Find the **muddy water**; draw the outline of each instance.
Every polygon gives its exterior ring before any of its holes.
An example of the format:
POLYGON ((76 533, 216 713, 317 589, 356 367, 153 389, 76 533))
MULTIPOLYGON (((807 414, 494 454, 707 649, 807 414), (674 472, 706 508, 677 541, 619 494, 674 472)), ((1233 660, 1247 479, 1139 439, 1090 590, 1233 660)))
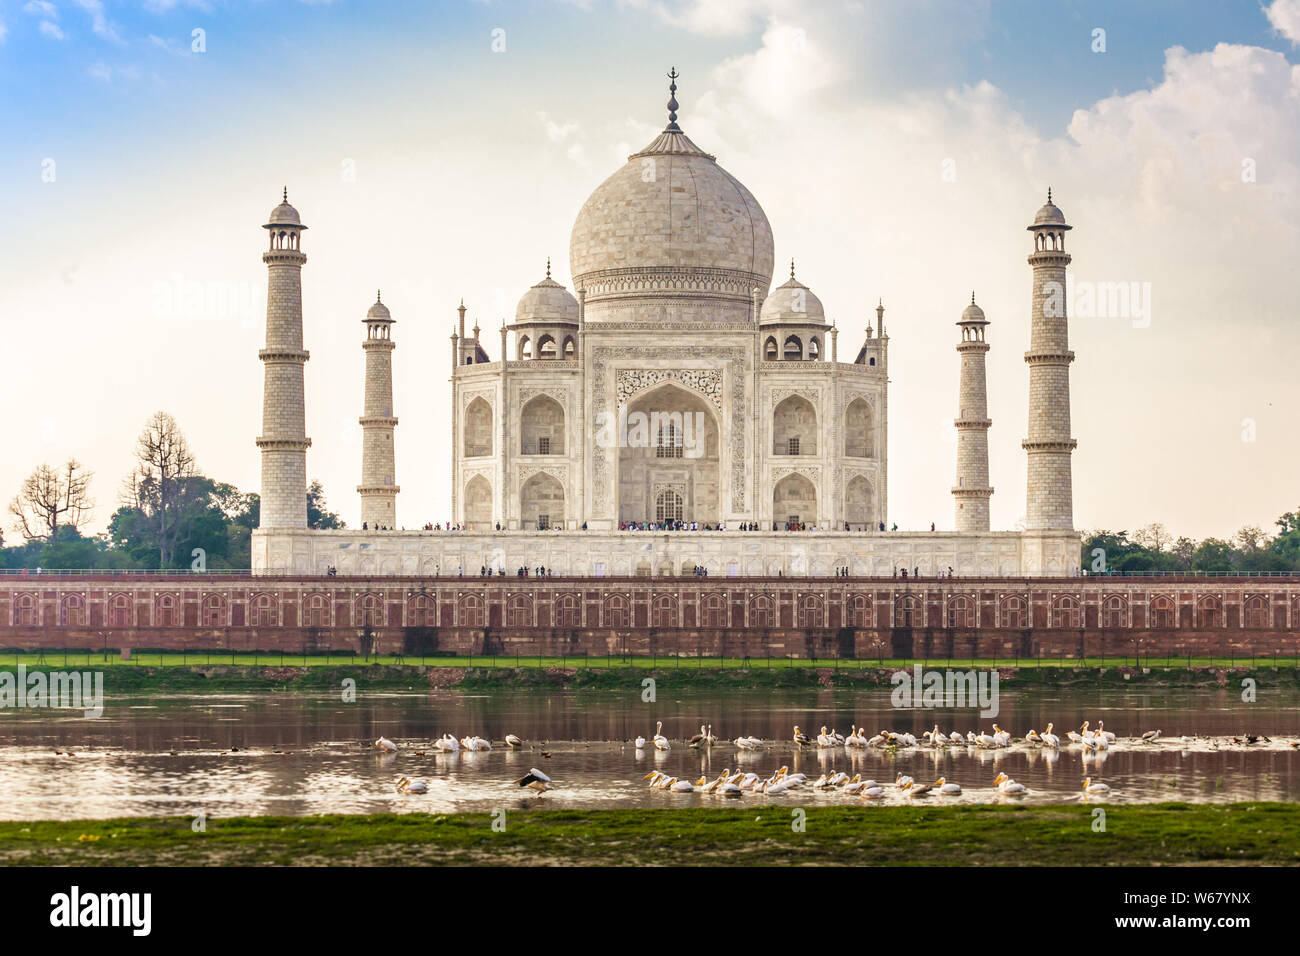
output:
MULTIPOLYGON (((814 736, 822 724, 847 734, 852 726, 919 733, 937 723, 944 732, 991 729, 974 711, 896 710, 885 691, 694 693, 642 703, 639 686, 627 694, 510 692, 479 695, 451 691, 363 696, 355 703, 313 695, 144 695, 114 700, 98 720, 59 710, 0 710, 0 819, 89 818, 113 816, 275 814, 483 810, 546 806, 583 808, 735 805, 712 795, 651 790, 641 778, 653 768, 689 780, 739 768, 765 775, 783 765, 815 777, 837 769, 890 784, 900 772, 927 783, 942 775, 964 787, 960 797, 924 797, 927 804, 1005 801, 991 786, 999 770, 1030 788, 1024 803, 1074 802, 1085 776, 1113 787, 1106 802, 1300 800, 1300 752, 1288 744, 1300 738, 1300 694, 1262 692, 1257 703, 1243 704, 1238 691, 1002 693, 997 723, 1019 737, 1052 721, 1061 737, 1087 719, 1121 736, 1104 754, 1085 755, 1077 745, 1053 752, 1019 744, 1004 750, 907 748, 896 751, 797 748, 789 741, 795 723, 814 736), (495 741, 491 752, 437 755, 430 743, 444 733, 481 735, 495 741), (512 783, 534 765, 553 778, 556 789, 539 800, 512 783), (673 744, 669 752, 634 749, 636 735, 652 736, 658 719, 673 744), (684 742, 704 722, 725 742, 700 752, 684 742), (429 781, 425 795, 400 795, 393 784, 402 775, 429 781), (741 753, 729 740, 744 733, 767 740, 762 750, 741 753), (397 756, 383 756, 370 745, 382 734, 402 745, 397 756), (501 741, 508 732, 526 738, 524 750, 508 751, 501 741), (1272 742, 1233 743, 1232 735, 1267 734, 1272 742), (1164 736, 1154 745, 1131 738, 1158 727, 1164 736)), ((772 796, 745 794, 741 802, 800 805, 859 804, 856 797, 806 788, 772 796)), ((890 785, 881 804, 901 804, 909 799, 890 785)))

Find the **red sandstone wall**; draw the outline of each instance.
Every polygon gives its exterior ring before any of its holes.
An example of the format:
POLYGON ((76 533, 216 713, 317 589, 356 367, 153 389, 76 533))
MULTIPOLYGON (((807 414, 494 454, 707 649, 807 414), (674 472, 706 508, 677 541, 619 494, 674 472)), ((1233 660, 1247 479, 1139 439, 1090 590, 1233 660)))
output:
POLYGON ((185 575, 142 577, 32 576, 0 578, 0 647, 116 647, 239 650, 359 649, 366 633, 384 653, 402 649, 481 654, 671 654, 750 657, 780 656, 1059 657, 1142 654, 1294 654, 1300 652, 1300 578, 884 580, 874 579, 681 579, 495 578, 420 579, 266 578, 185 575))

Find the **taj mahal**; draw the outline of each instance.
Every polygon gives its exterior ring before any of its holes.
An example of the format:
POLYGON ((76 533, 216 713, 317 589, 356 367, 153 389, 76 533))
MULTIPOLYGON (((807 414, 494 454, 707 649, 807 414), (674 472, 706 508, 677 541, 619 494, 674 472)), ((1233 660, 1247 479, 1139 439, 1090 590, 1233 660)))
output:
POLYGON ((450 339, 452 527, 400 530, 393 386, 394 317, 378 296, 365 314, 360 529, 320 530, 308 528, 302 289, 304 223, 286 196, 268 218, 268 296, 264 372, 260 527, 253 534, 253 569, 257 573, 474 576, 543 567, 555 574, 592 577, 705 573, 719 576, 892 575, 901 567, 925 575, 1061 576, 1079 573, 1078 535, 1073 531, 1068 331, 1064 303, 1067 223, 1049 195, 1028 226, 1032 283, 1028 405, 1026 522, 1022 531, 991 531, 985 334, 989 321, 974 299, 957 305, 956 460, 952 492, 956 531, 899 532, 888 519, 889 340, 883 303, 841 355, 838 328, 792 264, 776 287, 773 230, 756 197, 679 126, 674 70, 665 129, 596 188, 579 211, 570 237, 571 292, 547 274, 524 293, 496 343, 485 337, 462 300, 450 339))

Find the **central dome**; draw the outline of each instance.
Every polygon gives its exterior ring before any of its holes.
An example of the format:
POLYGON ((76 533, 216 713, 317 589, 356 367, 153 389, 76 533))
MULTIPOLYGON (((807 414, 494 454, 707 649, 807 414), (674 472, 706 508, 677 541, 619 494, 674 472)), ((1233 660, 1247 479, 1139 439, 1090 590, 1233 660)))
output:
POLYGON ((763 297, 770 286, 774 260, 772 229, 760 205, 748 189, 672 124, 652 142, 634 155, 591 194, 579 213, 571 235, 570 262, 575 288, 586 290, 589 303, 605 298, 700 297, 750 303, 755 287, 763 297))

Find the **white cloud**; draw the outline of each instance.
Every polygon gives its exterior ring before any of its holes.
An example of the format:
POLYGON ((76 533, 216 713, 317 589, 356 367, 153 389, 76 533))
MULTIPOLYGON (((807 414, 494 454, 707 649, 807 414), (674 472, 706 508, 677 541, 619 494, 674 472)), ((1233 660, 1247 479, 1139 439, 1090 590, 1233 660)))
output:
POLYGON ((90 15, 93 33, 118 45, 125 43, 118 34, 114 24, 108 20, 102 0, 73 0, 74 3, 90 15))
POLYGON ((4 41, 7 35, 8 30, 6 26, 3 21, 0 21, 0 42, 4 41))
POLYGON ((41 34, 48 37, 56 40, 60 40, 64 39, 64 33, 55 23, 45 20, 40 23, 38 28, 41 34))
POLYGON ((41 16, 52 19, 58 19, 58 11, 54 4, 45 0, 30 0, 21 8, 27 13, 41 16))
POLYGON ((1293 46, 1300 46, 1300 0, 1277 0, 1265 9, 1266 16, 1276 32, 1290 40, 1293 46))

